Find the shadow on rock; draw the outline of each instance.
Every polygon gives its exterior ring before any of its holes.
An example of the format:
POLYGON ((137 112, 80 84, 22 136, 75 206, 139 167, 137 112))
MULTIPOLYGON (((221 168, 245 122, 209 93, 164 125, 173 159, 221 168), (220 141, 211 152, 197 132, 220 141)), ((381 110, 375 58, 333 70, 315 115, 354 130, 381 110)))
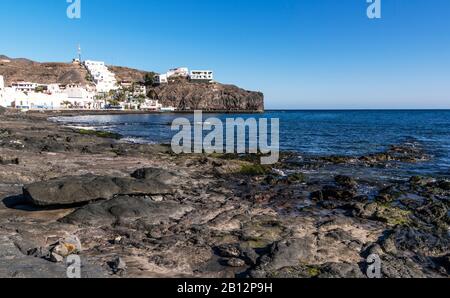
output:
POLYGON ((13 196, 7 197, 2 200, 3 203, 7 208, 12 209, 24 211, 37 211, 41 209, 29 203, 28 203, 26 199, 23 195, 17 195, 13 196))

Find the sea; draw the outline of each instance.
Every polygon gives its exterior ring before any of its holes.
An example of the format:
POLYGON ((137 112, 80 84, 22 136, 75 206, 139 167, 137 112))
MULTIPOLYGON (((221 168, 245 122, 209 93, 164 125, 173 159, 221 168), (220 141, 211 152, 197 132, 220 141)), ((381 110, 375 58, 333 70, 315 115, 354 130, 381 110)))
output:
MULTIPOLYGON (((280 150, 296 152, 300 158, 307 156, 361 156, 386 151, 390 146, 408 143, 416 144, 424 149, 427 154, 432 158, 428 161, 406 165, 400 168, 405 175, 417 175, 450 176, 450 110, 350 110, 346 111, 322 110, 318 111, 290 110, 273 110, 260 114, 203 114, 204 121, 211 117, 219 118, 224 121, 228 118, 257 118, 275 119, 279 119, 279 128, 280 150)), ((141 143, 170 143, 172 138, 178 131, 171 131, 171 124, 173 120, 180 117, 189 119, 193 123, 195 117, 191 114, 169 113, 157 114, 103 115, 87 115, 67 117, 59 117, 52 119, 67 126, 114 132, 123 135, 122 142, 141 143)))

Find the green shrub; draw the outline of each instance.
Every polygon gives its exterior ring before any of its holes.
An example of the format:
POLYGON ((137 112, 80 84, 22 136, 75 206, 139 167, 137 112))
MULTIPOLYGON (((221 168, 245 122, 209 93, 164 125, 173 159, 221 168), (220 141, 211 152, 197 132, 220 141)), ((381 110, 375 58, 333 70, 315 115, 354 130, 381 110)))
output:
POLYGON ((252 176, 257 176, 264 175, 268 173, 268 170, 264 167, 261 165, 255 164, 251 164, 253 165, 243 165, 241 168, 240 173, 245 175, 252 176))

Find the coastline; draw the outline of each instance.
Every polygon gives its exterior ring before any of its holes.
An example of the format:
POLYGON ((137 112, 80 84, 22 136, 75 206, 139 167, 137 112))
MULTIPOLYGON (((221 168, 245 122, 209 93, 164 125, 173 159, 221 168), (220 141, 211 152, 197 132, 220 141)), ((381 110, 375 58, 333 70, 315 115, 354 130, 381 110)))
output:
MULTIPOLYGON (((176 114, 185 115, 194 114, 195 110, 189 111, 181 111, 163 112, 153 111, 131 110, 39 110, 32 110, 24 112, 21 112, 15 109, 14 112, 28 114, 37 117, 41 116, 43 117, 78 116, 84 116, 107 115, 157 115, 176 114)), ((231 111, 213 110, 209 111, 205 110, 204 109, 203 114, 262 114, 266 111, 253 111, 241 110, 231 111)))
POLYGON ((382 272, 385 277, 449 277, 449 251, 448 238, 450 182, 422 177, 413 177, 408 181, 389 182, 378 180, 366 181, 353 177, 337 175, 335 170, 327 172, 327 167, 381 167, 392 161, 419 162, 426 155, 419 150, 399 143, 386 152, 364 157, 325 157, 294 163, 292 154, 284 153, 280 163, 271 167, 261 167, 253 156, 207 155, 173 155, 167 146, 120 143, 111 138, 82 134, 47 120, 49 114, 36 112, 22 113, 9 110, 0 117, 1 196, 0 213, 0 254, 0 277, 11 277, 15 274, 22 277, 61 277, 65 272, 65 265, 54 256, 53 244, 69 236, 78 237, 81 247, 78 253, 86 266, 81 274, 92 277, 302 277, 306 278, 347 277, 364 278, 366 271, 365 259, 371 254, 379 255, 383 263, 382 272), (317 167, 326 169, 321 179, 309 177, 305 170, 317 167), (126 264, 125 268, 111 266, 118 257, 126 264), (32 264, 26 268, 20 264, 32 264))

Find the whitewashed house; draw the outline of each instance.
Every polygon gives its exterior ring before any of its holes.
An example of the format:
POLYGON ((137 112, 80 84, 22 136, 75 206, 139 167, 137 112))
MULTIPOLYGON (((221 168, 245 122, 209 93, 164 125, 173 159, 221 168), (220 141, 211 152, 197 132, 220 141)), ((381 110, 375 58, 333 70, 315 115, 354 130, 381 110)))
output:
POLYGON ((168 83, 168 79, 167 74, 158 74, 154 76, 154 83, 157 84, 166 84, 168 83))
POLYGON ((143 110, 154 111, 159 111, 162 107, 158 100, 152 100, 148 99, 139 107, 143 110))
POLYGON ((139 83, 134 85, 133 95, 134 97, 145 96, 147 95, 147 89, 145 85, 141 83, 139 83))
POLYGON ((9 106, 8 105, 6 97, 5 85, 4 84, 4 78, 1 74, 0 76, 0 106, 5 107, 9 106))
POLYGON ((95 92, 76 84, 66 85, 65 93, 67 97, 65 100, 69 102, 74 108, 91 109, 96 108, 95 101, 95 92))
POLYGON ((84 63, 86 67, 90 69, 93 68, 98 68, 105 67, 105 63, 102 61, 98 61, 86 60, 84 63))
POLYGON ((214 80, 214 76, 213 71, 209 70, 192 70, 190 74, 190 78, 192 81, 211 82, 214 80))
POLYGON ((114 74, 109 70, 103 61, 94 61, 88 60, 83 63, 93 78, 96 85, 97 92, 103 93, 107 93, 111 91, 111 90, 115 90, 119 89, 118 83, 116 79, 114 74))
POLYGON ((180 67, 172 69, 170 69, 167 73, 166 72, 167 78, 176 77, 188 77, 189 75, 189 69, 185 67, 180 67))
POLYGON ((124 88, 132 88, 133 86, 133 82, 129 81, 121 81, 120 84, 121 87, 124 88))
POLYGON ((58 94, 62 93, 62 92, 61 88, 59 84, 50 84, 46 85, 47 89, 47 93, 50 94, 58 94))
POLYGON ((66 98, 64 94, 50 94, 38 92, 27 92, 27 93, 15 90, 9 95, 9 99, 13 99, 11 106, 20 109, 41 109, 39 110, 46 109, 60 109, 62 103, 66 98))
POLYGON ((29 82, 15 82, 13 83, 12 84, 12 88, 19 92, 34 92, 35 90, 39 85, 40 84, 29 82))

